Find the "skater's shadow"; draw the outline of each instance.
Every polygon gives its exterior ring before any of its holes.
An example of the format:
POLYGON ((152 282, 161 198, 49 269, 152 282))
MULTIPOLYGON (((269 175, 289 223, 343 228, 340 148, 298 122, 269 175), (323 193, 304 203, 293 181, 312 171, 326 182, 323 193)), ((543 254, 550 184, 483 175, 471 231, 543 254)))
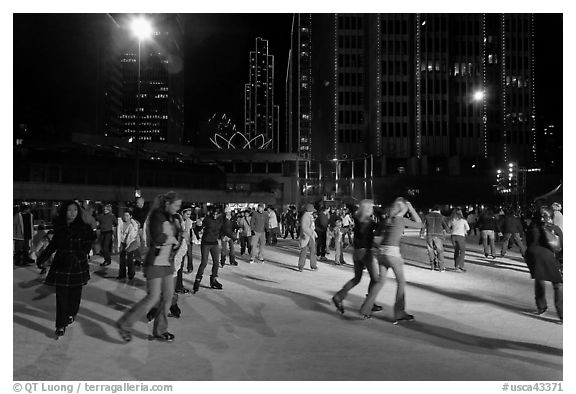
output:
POLYGON ((261 278, 249 275, 244 275, 243 277, 246 279, 254 280, 255 281, 269 283, 273 283, 278 284, 279 282, 274 281, 261 278))
POLYGON ((19 315, 13 314, 13 322, 23 327, 31 329, 40 333, 44 335, 48 338, 53 339, 55 338, 55 333, 54 329, 47 326, 39 324, 31 320, 19 315))
MULTIPOLYGON (((53 329, 50 328, 37 323, 20 315, 32 316, 41 318, 51 322, 53 322, 54 316, 50 315, 46 312, 31 308, 28 305, 20 303, 15 303, 13 307, 14 313, 14 322, 25 327, 30 328, 47 336, 48 337, 53 339, 55 336, 53 329)), ((79 323, 85 334, 91 337, 115 344, 123 343, 122 341, 111 338, 101 326, 96 321, 100 321, 103 319, 96 314, 94 321, 89 319, 82 315, 90 315, 92 312, 87 312, 81 309, 80 314, 77 318, 76 323, 79 323)), ((75 326, 69 326, 67 331, 70 331, 75 326)))
POLYGON ((272 329, 267 323, 262 314, 262 310, 265 308, 265 304, 261 303, 255 307, 252 313, 245 312, 240 306, 230 298, 220 293, 218 293, 224 302, 224 304, 208 298, 205 300, 209 302, 226 317, 226 322, 222 323, 226 327, 228 327, 228 331, 233 331, 235 327, 241 327, 253 330, 266 337, 276 337, 276 333, 272 329))
POLYGON ((339 316, 334 311, 329 300, 320 298, 309 294, 305 294, 289 290, 266 286, 259 283, 235 277, 231 277, 227 279, 255 291, 287 298, 301 309, 314 312, 318 312, 331 315, 335 317, 339 316))
POLYGON ((33 290, 36 295, 32 298, 32 301, 38 301, 44 299, 53 294, 56 292, 55 287, 50 286, 43 284, 42 284, 33 290))
MULTIPOLYGON (((522 361, 544 367, 557 369, 562 366, 562 360, 559 363, 547 361, 538 356, 530 357, 518 354, 518 352, 532 352, 559 357, 563 356, 563 350, 555 347, 528 342, 486 337, 467 333, 455 330, 448 327, 453 323, 447 320, 442 326, 427 323, 431 320, 437 320, 439 316, 434 316, 424 313, 420 313, 417 317, 417 321, 400 323, 400 326, 410 332, 407 336, 415 340, 420 340, 426 343, 432 343, 440 347, 455 349, 460 348, 461 350, 483 355, 494 355, 495 353, 499 356, 522 361), (414 333, 427 335, 422 337, 414 333), (513 354, 508 351, 515 351, 513 354), (435 338, 431 342, 431 338, 435 338)), ((388 324, 392 321, 389 317, 380 315, 374 315, 373 319, 386 321, 388 324)))
POLYGON ((28 289, 37 286, 42 285, 44 281, 44 277, 39 277, 26 281, 22 281, 18 283, 18 287, 22 288, 23 289, 28 289))
POLYGON ((502 309, 516 312, 524 312, 525 308, 498 301, 493 299, 488 299, 473 295, 470 293, 460 292, 434 286, 427 284, 407 281, 407 286, 412 286, 417 288, 461 301, 494 305, 502 309))
POLYGON ((523 315, 534 319, 552 323, 558 323, 560 319, 556 318, 556 319, 541 315, 538 315, 531 311, 525 311, 521 313, 523 314, 523 315))

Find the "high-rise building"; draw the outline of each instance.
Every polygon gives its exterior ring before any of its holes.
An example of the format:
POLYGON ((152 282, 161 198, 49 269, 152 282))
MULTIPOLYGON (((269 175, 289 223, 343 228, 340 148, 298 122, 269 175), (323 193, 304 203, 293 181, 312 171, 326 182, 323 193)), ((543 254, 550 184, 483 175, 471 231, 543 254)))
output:
MULTIPOLYGON (((114 35, 123 35, 109 51, 115 55, 108 55, 108 64, 104 83, 107 100, 104 135, 132 137, 137 135, 141 141, 165 142, 179 144, 183 142, 184 126, 184 90, 183 73, 184 59, 182 50, 183 26, 178 14, 154 14, 145 16, 150 20, 153 31, 152 36, 140 43, 140 64, 138 56, 138 41, 127 28, 118 28, 114 35), (140 96, 138 100, 138 80, 140 80, 140 96), (140 76, 138 72, 140 66, 140 76)), ((118 25, 129 26, 130 16, 118 16, 118 25)))
POLYGON ((107 14, 100 22, 102 27, 98 30, 99 36, 99 44, 97 62, 98 92, 98 128, 101 134, 112 137, 118 137, 123 135, 123 124, 121 120, 123 95, 123 83, 122 64, 119 60, 119 55, 122 50, 123 41, 122 33, 124 33, 117 21, 107 14))
MULTIPOLYGON (((376 160, 376 173, 446 173, 456 174, 469 164, 486 163, 493 165, 512 161, 526 164, 536 160, 534 87, 534 23, 532 14, 318 14, 313 16, 312 43, 312 125, 314 132, 311 143, 311 160, 347 160, 372 155, 376 160)), ((289 122, 304 106, 292 97, 307 93, 305 88, 292 83, 287 98, 289 122)), ((295 71, 293 48, 287 78, 295 71)), ((291 133, 296 129, 292 122, 291 133)))
POLYGON ((249 82, 245 84, 244 95, 245 108, 244 131, 245 136, 250 140, 262 134, 266 141, 273 140, 274 147, 278 147, 278 143, 274 126, 274 56, 269 54, 268 41, 258 37, 256 41, 255 51, 250 51, 250 69, 249 82))
POLYGON ((298 153, 300 157, 306 160, 310 159, 312 136, 312 63, 311 59, 312 43, 312 14, 293 14, 291 40, 286 79, 286 132, 282 139, 282 150, 291 153, 298 153))

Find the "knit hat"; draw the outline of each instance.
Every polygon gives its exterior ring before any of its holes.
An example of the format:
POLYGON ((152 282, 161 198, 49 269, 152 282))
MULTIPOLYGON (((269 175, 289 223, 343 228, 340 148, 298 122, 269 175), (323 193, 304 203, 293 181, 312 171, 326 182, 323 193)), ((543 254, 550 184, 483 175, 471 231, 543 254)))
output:
POLYGON ((307 204, 306 207, 306 211, 309 212, 315 212, 316 210, 312 204, 307 204))

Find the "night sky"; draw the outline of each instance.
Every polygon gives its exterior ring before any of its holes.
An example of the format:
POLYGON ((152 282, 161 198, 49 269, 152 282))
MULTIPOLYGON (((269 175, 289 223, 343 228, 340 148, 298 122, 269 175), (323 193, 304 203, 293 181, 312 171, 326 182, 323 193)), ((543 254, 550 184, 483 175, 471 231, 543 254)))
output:
MULTIPOLYGON (((15 14, 14 19, 14 123, 29 123, 32 127, 64 129, 71 131, 95 130, 97 117, 96 62, 97 57, 98 27, 106 17, 102 14, 65 15, 53 14, 47 15, 15 14)), ((249 51, 253 49, 258 36, 269 40, 271 54, 275 56, 275 104, 284 105, 284 84, 288 51, 290 44, 291 14, 184 14, 185 27, 185 88, 186 128, 195 128, 215 112, 224 112, 230 115, 240 130, 243 122, 243 84, 248 81, 248 67, 249 51)), ((562 15, 539 14, 536 18, 536 64, 537 112, 540 121, 562 123, 562 15)))

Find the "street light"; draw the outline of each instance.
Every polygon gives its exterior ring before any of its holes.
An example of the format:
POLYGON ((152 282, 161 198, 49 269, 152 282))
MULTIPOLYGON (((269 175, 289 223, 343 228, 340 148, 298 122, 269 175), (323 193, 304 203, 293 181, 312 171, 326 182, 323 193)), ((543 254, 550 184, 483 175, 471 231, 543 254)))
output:
POLYGON ((140 40, 144 40, 150 37, 152 33, 152 27, 149 21, 142 17, 138 17, 133 20, 131 24, 131 29, 134 35, 140 40))
POLYGON ((483 100, 484 98, 484 92, 482 91, 478 91, 474 93, 473 98, 475 101, 479 102, 483 100))
POLYGON ((137 91, 136 110, 137 114, 135 139, 136 147, 136 161, 135 168, 136 166, 135 179, 135 197, 139 197, 141 193, 140 192, 139 180, 140 176, 140 148, 139 143, 140 138, 141 108, 141 42, 151 37, 152 33, 152 27, 149 21, 143 17, 140 16, 132 20, 131 27, 132 33, 138 38, 138 62, 137 85, 137 91))

